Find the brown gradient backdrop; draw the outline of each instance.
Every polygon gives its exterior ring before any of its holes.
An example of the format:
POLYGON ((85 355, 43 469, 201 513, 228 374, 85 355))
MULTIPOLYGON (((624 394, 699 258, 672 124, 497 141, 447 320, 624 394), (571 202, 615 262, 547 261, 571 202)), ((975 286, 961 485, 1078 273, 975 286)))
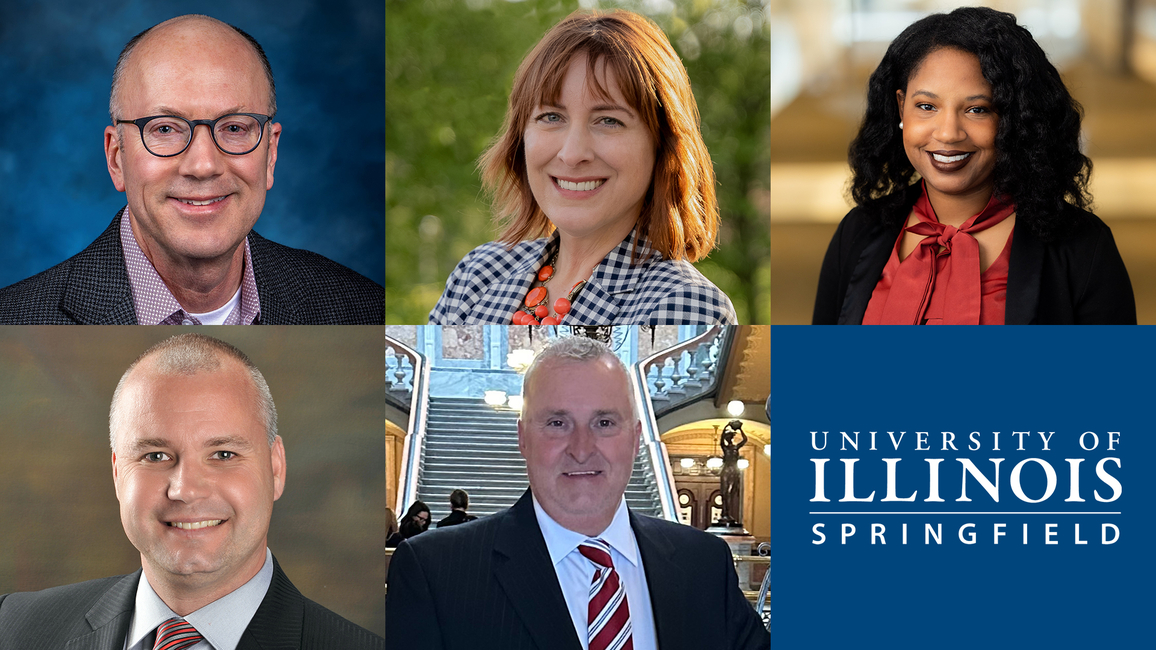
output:
MULTIPOLYGON (((117 381, 130 363, 153 343, 188 329, 165 327, 40 327, 0 327, 0 593, 33 590, 131 572, 140 567, 139 554, 124 535, 112 481, 107 423, 109 403, 117 381)), ((316 326, 203 328, 198 330, 234 344, 251 357, 268 381, 276 405, 287 457, 286 489, 274 508, 268 544, 291 580, 304 595, 378 634, 384 634, 384 507, 384 449, 382 439, 384 416, 384 343, 381 327, 316 326)))

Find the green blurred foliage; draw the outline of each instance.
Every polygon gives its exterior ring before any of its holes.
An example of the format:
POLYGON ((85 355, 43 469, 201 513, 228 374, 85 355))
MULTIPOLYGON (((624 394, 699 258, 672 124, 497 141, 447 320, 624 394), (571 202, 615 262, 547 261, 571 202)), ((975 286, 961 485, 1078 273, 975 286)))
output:
MULTIPOLYGON (((548 29, 580 6, 577 1, 437 0, 386 0, 386 322, 392 324, 425 324, 450 272, 467 252, 497 236, 476 169, 476 160, 500 129, 517 65, 548 29)), ((770 58, 767 0, 649 0, 613 2, 582 2, 582 6, 619 7, 645 14, 663 28, 686 65, 702 118, 703 135, 715 165, 722 222, 718 249, 696 267, 733 299, 740 323, 770 323, 769 188, 770 58)))

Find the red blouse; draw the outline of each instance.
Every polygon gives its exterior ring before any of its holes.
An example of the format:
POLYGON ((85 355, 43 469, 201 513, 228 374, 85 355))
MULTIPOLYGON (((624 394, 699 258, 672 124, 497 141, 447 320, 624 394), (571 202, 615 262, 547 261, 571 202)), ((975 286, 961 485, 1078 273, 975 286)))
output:
POLYGON ((993 196, 985 209, 956 228, 939 222, 927 196, 926 188, 914 207, 917 223, 900 231, 891 255, 873 292, 863 319, 863 324, 1003 324, 1012 234, 1007 240, 1001 252, 987 270, 980 271, 978 243, 971 234, 995 225, 1014 213, 1014 206, 1003 202, 993 196), (925 236, 905 260, 899 260, 899 248, 906 231, 925 236))
MULTIPOLYGON (((1013 231, 1000 254, 987 270, 980 273, 981 299, 979 325, 1002 325, 1005 321, 1006 290, 1013 231)), ((891 289, 892 280, 901 262, 899 258, 899 241, 903 240, 901 234, 884 269, 881 277, 873 292, 863 320, 863 324, 887 324, 879 320, 891 289)), ((944 291, 933 291, 930 302, 926 310, 923 324, 932 325, 943 324, 944 291)), ((940 265, 939 272, 943 272, 946 265, 946 258, 941 258, 936 261, 940 265)))

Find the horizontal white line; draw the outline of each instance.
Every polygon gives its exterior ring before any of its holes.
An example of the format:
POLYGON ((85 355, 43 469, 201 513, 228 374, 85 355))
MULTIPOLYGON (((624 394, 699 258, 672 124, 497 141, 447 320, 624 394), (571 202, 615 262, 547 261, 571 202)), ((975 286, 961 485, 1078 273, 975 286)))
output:
POLYGON ((1008 512, 1004 511, 998 512, 971 512, 949 511, 936 512, 914 511, 912 512, 809 512, 810 515, 1121 515, 1121 512, 1008 512))

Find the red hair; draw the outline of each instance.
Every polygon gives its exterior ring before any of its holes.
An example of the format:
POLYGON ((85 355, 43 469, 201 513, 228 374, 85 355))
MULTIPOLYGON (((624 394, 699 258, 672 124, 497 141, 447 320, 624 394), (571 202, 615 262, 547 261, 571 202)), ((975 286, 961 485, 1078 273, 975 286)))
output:
MULTIPOLYGON (((578 55, 586 56, 587 70, 612 69, 622 95, 647 126, 657 146, 653 176, 637 222, 638 229, 666 259, 686 259, 692 262, 704 258, 715 245, 719 224, 713 165, 701 135, 699 114, 686 70, 662 30, 648 19, 626 10, 607 12, 575 12, 553 27, 523 60, 515 77, 502 130, 478 161, 484 187, 492 194, 494 217, 501 230, 498 240, 510 244, 550 234, 554 228, 533 197, 527 174, 523 134, 536 106, 557 103, 570 62, 578 55)), ((586 80, 592 94, 602 99, 611 97, 596 75, 588 72, 586 80)))

